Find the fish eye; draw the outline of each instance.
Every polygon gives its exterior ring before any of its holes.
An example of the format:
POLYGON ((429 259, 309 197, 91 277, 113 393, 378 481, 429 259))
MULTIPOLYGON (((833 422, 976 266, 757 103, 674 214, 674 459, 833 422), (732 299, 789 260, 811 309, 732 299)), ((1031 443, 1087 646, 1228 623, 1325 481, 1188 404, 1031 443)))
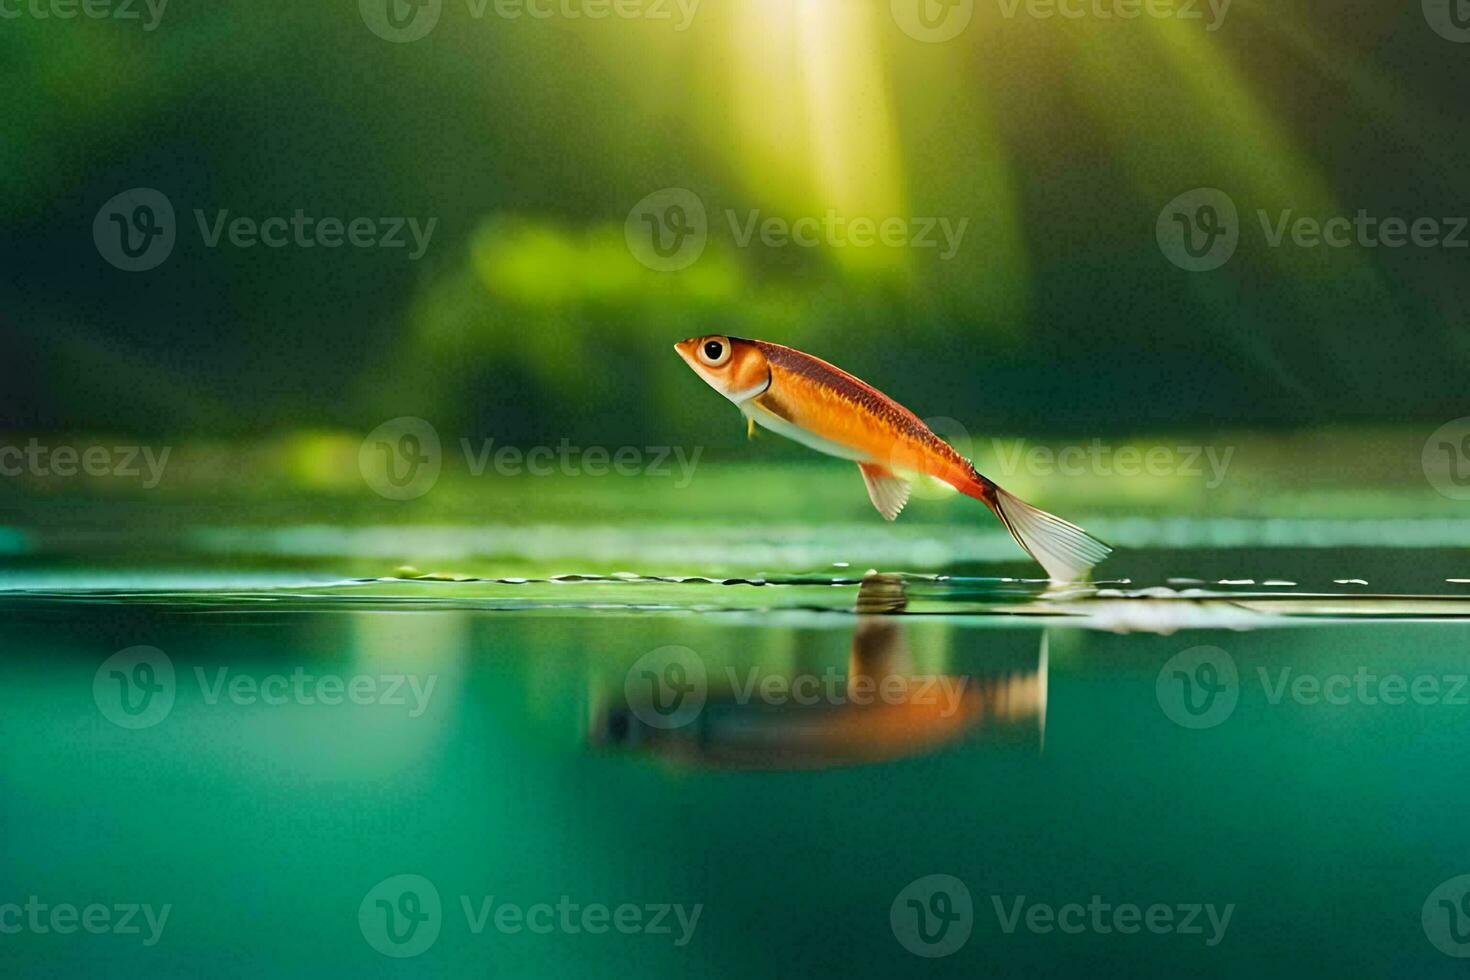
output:
POLYGON ((729 360, 731 349, 727 338, 721 337, 712 337, 705 340, 700 347, 700 360, 710 367, 720 367, 729 360))

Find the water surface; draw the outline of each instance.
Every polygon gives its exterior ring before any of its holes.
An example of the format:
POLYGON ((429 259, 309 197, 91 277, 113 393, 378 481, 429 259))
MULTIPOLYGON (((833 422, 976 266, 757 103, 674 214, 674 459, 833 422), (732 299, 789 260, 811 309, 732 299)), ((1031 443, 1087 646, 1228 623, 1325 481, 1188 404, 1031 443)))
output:
POLYGON ((161 930, 65 934, 28 928, 0 940, 14 975, 385 974, 471 972, 505 975, 682 974, 1111 973, 1448 975, 1457 971, 1470 850, 1461 826, 1467 786, 1466 585, 1443 580, 1389 593, 1314 569, 1315 579, 1113 581, 1059 594, 1018 578, 841 570, 735 576, 565 574, 332 580, 306 573, 123 568, 83 573, 64 564, 13 571, 1 600, 5 656, 1 895, 55 905, 170 908, 161 930))

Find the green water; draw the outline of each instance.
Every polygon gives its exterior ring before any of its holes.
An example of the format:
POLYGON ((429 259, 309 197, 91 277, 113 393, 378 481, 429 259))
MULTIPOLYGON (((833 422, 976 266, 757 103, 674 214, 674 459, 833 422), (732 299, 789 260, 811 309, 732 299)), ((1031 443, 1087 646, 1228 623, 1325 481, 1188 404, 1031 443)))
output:
MULTIPOLYGON (((1061 597, 1000 578, 835 574, 687 580, 609 577, 450 582, 371 580, 286 586, 269 575, 29 568, 9 575, 0 634, 8 672, 0 693, 0 848, 0 953, 8 976, 383 975, 1078 975, 1460 975, 1470 942, 1470 845, 1462 821, 1470 778, 1470 689, 1464 689, 1470 589, 1438 574, 1451 557, 1419 556, 1417 588, 1332 584, 1325 560, 1276 555, 1276 565, 1316 566, 1317 580, 1286 585, 1122 581, 1061 597)), ((1405 575, 1403 555, 1363 554, 1357 567, 1405 575)), ((1245 558, 1197 554, 1200 568, 1245 558)))

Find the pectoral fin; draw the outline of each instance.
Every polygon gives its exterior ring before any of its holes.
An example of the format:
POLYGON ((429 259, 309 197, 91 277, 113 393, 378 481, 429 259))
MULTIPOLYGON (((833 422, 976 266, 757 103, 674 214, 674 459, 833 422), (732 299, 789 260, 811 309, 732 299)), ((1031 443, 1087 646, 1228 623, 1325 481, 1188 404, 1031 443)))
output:
POLYGON ((749 440, 754 440, 756 433, 756 423, 753 417, 747 415, 747 435, 749 440))
POLYGON ((885 467, 870 463, 859 463, 871 501, 880 514, 888 521, 893 521, 903 509, 909 498, 911 488, 909 482, 899 477, 885 467))

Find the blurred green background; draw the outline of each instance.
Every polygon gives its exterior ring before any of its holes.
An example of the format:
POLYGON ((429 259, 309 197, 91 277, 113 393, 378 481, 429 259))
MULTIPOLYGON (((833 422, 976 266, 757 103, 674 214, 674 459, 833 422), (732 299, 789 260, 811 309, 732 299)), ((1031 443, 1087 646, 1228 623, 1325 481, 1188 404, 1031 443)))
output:
MULTIPOLYGON (((1465 47, 1438 34, 1417 3, 1237 2, 1189 17, 1036 17, 1008 4, 978 3, 955 38, 925 38, 886 0, 717 0, 593 18, 575 1, 544 18, 466 2, 385 0, 398 19, 438 12, 425 36, 403 43, 384 39, 382 1, 213 6, 176 0, 149 21, 18 16, 0 21, 0 61, 9 80, 1 144, 0 425, 9 444, 136 440, 174 447, 168 477, 143 508, 162 517, 171 493, 219 507, 248 496, 275 521, 302 518, 289 504, 326 493, 339 519, 362 507, 397 520, 659 518, 670 513, 869 519, 855 474, 770 437, 748 446, 741 419, 672 354, 671 341, 714 331, 785 342, 841 364, 929 419, 943 417, 985 470, 995 472, 1003 444, 1209 445, 1236 453, 1223 483, 1172 475, 1050 477, 1031 468, 1001 476, 1051 506, 1131 514, 1448 515, 1463 508, 1424 480, 1424 440, 1466 411, 1468 249, 1272 246, 1257 216, 1449 218, 1470 213, 1465 47), (445 488, 466 475, 458 444, 683 446, 703 452, 693 494, 673 494, 671 480, 475 481, 397 508, 365 490, 355 462, 363 434, 400 415, 430 419, 446 445, 445 488), (434 226, 422 258, 407 249, 208 246, 196 216, 289 217, 299 209, 312 218, 411 218, 434 226), (763 218, 934 219, 965 228, 957 249, 739 243, 752 211, 763 218), (176 210, 177 244, 156 269, 128 273, 103 258, 91 230, 106 201, 139 186, 161 192, 176 210), (1199 187, 1222 190, 1239 210, 1239 247, 1218 270, 1185 271, 1155 237, 1170 200, 1199 187), (686 269, 651 269, 628 243, 640 201, 671 187, 692 193, 708 212, 708 244, 686 269)), ((29 524, 64 519, 49 503, 71 495, 138 496, 121 481, 70 482, 27 473, 0 488, 29 524)))

